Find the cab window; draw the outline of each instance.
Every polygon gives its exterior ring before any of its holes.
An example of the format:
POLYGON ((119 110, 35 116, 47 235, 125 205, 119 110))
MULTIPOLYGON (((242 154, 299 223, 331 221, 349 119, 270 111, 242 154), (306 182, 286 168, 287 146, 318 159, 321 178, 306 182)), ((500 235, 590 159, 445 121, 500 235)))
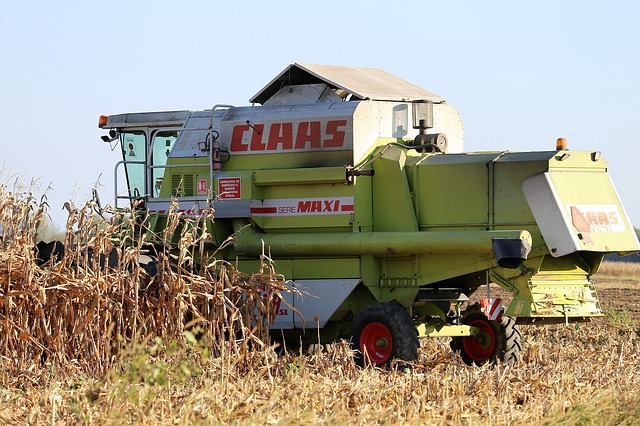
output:
POLYGON ((152 170, 152 197, 160 197, 166 168, 161 166, 165 166, 171 151, 178 136, 178 131, 158 131, 153 135, 152 162, 153 167, 152 170))
POLYGON ((125 166, 126 176, 130 197, 142 197, 146 195, 145 186, 145 179, 146 143, 146 139, 144 131, 135 131, 133 132, 124 132, 121 134, 123 158, 126 161, 125 166))

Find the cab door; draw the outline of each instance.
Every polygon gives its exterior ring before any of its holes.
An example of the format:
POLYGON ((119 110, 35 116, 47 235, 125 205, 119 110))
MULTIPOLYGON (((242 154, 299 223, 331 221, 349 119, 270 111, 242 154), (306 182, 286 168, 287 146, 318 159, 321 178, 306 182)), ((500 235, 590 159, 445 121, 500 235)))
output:
POLYGON ((164 129, 153 131, 150 149, 151 155, 149 160, 150 166, 150 184, 149 193, 151 198, 159 198, 164 181, 164 178, 168 159, 172 149, 179 134, 179 130, 169 130, 164 129))
POLYGON ((146 176, 147 168, 147 132, 143 129, 137 130, 127 130, 120 133, 123 161, 119 164, 124 164, 124 169, 127 188, 127 195, 123 195, 116 186, 116 208, 118 204, 117 201, 121 199, 128 199, 132 204, 136 200, 144 199, 147 193, 147 180, 146 176))

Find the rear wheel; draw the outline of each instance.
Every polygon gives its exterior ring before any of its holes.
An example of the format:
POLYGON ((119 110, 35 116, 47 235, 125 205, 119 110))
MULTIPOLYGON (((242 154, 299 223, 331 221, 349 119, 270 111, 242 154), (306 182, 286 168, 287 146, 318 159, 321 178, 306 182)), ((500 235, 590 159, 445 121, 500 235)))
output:
POLYGON ((352 346, 356 351, 355 360, 358 365, 372 364, 376 366, 389 365, 393 359, 410 362, 417 359, 417 352, 419 345, 417 328, 407 310, 400 306, 389 303, 378 303, 368 307, 355 317, 351 330, 352 346))
POLYGON ((522 334, 515 323, 515 319, 510 317, 504 317, 500 320, 489 320, 481 310, 479 304, 475 304, 464 311, 462 323, 479 328, 479 333, 473 336, 455 337, 451 339, 451 347, 454 352, 459 352, 464 362, 469 365, 481 365, 486 363, 499 361, 510 365, 516 362, 520 356, 522 334))

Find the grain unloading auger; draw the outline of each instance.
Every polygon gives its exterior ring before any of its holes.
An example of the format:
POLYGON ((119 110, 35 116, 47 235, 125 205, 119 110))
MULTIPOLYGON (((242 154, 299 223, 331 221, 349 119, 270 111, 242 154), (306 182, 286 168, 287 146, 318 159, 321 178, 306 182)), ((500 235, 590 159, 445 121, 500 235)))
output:
POLYGON ((442 98, 378 69, 297 64, 287 67, 250 100, 252 106, 217 105, 206 111, 171 111, 101 116, 99 127, 111 131, 103 140, 121 142, 123 159, 116 167, 116 200, 130 202, 151 215, 146 222, 151 240, 162 232, 173 199, 185 213, 195 215, 214 206, 216 219, 208 224, 211 236, 208 249, 237 264, 245 273, 257 270, 263 249, 276 261, 276 269, 307 295, 285 294, 285 302, 274 300, 273 337, 312 343, 319 335, 323 344, 345 336, 361 352, 357 360, 383 365, 395 358, 410 362, 417 357, 418 336, 452 336, 452 345, 467 363, 517 359, 521 339, 516 323, 565 323, 585 320, 602 315, 592 279, 606 253, 634 253, 640 246, 607 172, 607 164, 598 151, 569 151, 560 139, 557 149, 540 152, 493 152, 463 153, 463 124, 456 110, 442 98), (481 303, 462 309, 470 295, 492 282, 514 295, 504 309, 490 294, 481 303), (126 196, 117 176, 126 177, 126 196), (233 235, 233 244, 220 247, 233 235))

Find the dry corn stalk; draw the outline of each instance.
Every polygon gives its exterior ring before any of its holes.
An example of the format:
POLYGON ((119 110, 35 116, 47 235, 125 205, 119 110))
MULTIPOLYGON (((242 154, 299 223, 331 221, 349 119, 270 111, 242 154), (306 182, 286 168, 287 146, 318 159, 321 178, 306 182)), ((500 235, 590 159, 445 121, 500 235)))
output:
POLYGON ((10 193, 0 186, 0 322, 1 356, 15 366, 15 371, 5 371, 7 377, 36 366, 55 365, 57 369, 80 368, 88 373, 99 375, 105 372, 121 348, 129 344, 147 341, 151 337, 170 339, 182 338, 185 327, 196 325, 211 337, 210 351, 213 356, 229 355, 241 364, 250 345, 260 347, 267 341, 271 306, 262 295, 286 291, 285 278, 275 273, 267 257, 263 257, 263 267, 259 273, 248 274, 237 271, 230 263, 208 256, 204 242, 208 236, 202 220, 186 218, 175 209, 169 213, 164 238, 166 244, 158 250, 157 274, 151 277, 138 263, 146 243, 146 234, 134 226, 135 220, 131 214, 112 211, 110 221, 94 221, 93 202, 88 203, 81 209, 70 209, 66 230, 64 257, 57 263, 50 261, 41 266, 36 265, 34 250, 37 226, 46 214, 46 206, 40 205, 28 194, 10 193), (106 266, 116 252, 116 262, 106 266), (113 246, 114 237, 124 245, 113 246), (177 239, 177 244, 171 246, 169 241, 177 239))

